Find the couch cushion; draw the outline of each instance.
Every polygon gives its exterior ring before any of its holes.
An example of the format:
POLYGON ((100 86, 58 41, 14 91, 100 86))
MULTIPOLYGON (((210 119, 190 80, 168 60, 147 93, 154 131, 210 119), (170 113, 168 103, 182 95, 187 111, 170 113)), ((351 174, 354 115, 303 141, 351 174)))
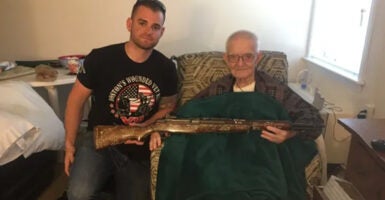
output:
MULTIPOLYGON (((207 52, 190 53, 172 57, 176 62, 178 67, 179 87, 179 100, 178 105, 182 105, 193 97, 202 90, 209 86, 211 82, 215 81, 225 75, 231 73, 223 59, 223 52, 215 51, 211 51, 207 52)), ((260 51, 261 55, 258 61, 257 69, 266 73, 282 82, 287 83, 287 68, 288 66, 286 56, 283 52, 271 51, 260 51)))
POLYGON ((262 71, 266 73, 272 77, 286 84, 287 84, 288 68, 288 66, 287 57, 285 53, 276 51, 260 51, 261 55, 257 66, 258 71, 262 71))

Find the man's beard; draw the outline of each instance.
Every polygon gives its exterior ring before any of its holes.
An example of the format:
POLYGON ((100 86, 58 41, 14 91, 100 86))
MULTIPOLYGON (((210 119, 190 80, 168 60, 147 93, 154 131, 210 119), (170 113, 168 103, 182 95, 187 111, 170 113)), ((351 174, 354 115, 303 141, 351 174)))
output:
POLYGON ((132 38, 133 43, 138 47, 144 50, 151 50, 157 45, 158 41, 153 42, 144 44, 144 43, 140 41, 140 40, 136 38, 132 38))

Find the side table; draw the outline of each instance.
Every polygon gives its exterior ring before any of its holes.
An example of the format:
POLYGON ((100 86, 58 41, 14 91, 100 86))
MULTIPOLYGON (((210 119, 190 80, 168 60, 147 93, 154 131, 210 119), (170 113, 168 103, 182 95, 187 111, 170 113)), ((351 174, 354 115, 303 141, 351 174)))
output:
POLYGON ((9 80, 14 80, 27 82, 28 83, 33 87, 43 87, 47 90, 48 94, 48 100, 50 105, 58 117, 60 117, 61 113, 59 104, 59 100, 58 95, 57 86, 61 85, 72 84, 74 83, 76 79, 76 75, 69 75, 69 70, 64 68, 55 68, 58 72, 58 76, 56 80, 47 82, 41 81, 36 81, 35 76, 37 75, 35 74, 17 77, 9 80))
POLYGON ((385 152, 380 152, 376 151, 372 148, 370 143, 372 139, 385 139, 385 119, 353 119, 343 118, 338 120, 339 125, 340 124, 352 134, 352 138, 351 143, 346 170, 346 179, 353 183, 353 184, 362 194, 367 200, 385 200, 385 152))

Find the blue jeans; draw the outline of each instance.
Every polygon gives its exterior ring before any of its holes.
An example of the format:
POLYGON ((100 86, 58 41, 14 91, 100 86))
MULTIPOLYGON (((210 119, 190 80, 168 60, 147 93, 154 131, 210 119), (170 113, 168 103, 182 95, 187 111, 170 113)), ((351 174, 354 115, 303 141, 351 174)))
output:
POLYGON ((115 183, 115 193, 114 195, 116 200, 150 200, 150 164, 149 160, 143 161, 138 161, 131 159, 113 147, 106 148, 101 150, 96 150, 93 141, 93 135, 91 131, 80 133, 79 134, 77 142, 77 148, 75 156, 75 161, 71 167, 69 179, 69 186, 67 194, 69 200, 80 200, 99 199, 99 194, 108 180, 112 177, 114 177, 115 183))

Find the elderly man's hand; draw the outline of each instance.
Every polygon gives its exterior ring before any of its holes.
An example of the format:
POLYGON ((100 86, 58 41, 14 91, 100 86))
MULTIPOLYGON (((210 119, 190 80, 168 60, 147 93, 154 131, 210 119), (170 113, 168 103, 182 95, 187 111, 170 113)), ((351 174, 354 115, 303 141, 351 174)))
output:
POLYGON ((275 127, 271 126, 267 126, 266 128, 267 129, 262 131, 261 137, 274 143, 279 144, 295 136, 296 135, 295 132, 279 129, 275 127))

